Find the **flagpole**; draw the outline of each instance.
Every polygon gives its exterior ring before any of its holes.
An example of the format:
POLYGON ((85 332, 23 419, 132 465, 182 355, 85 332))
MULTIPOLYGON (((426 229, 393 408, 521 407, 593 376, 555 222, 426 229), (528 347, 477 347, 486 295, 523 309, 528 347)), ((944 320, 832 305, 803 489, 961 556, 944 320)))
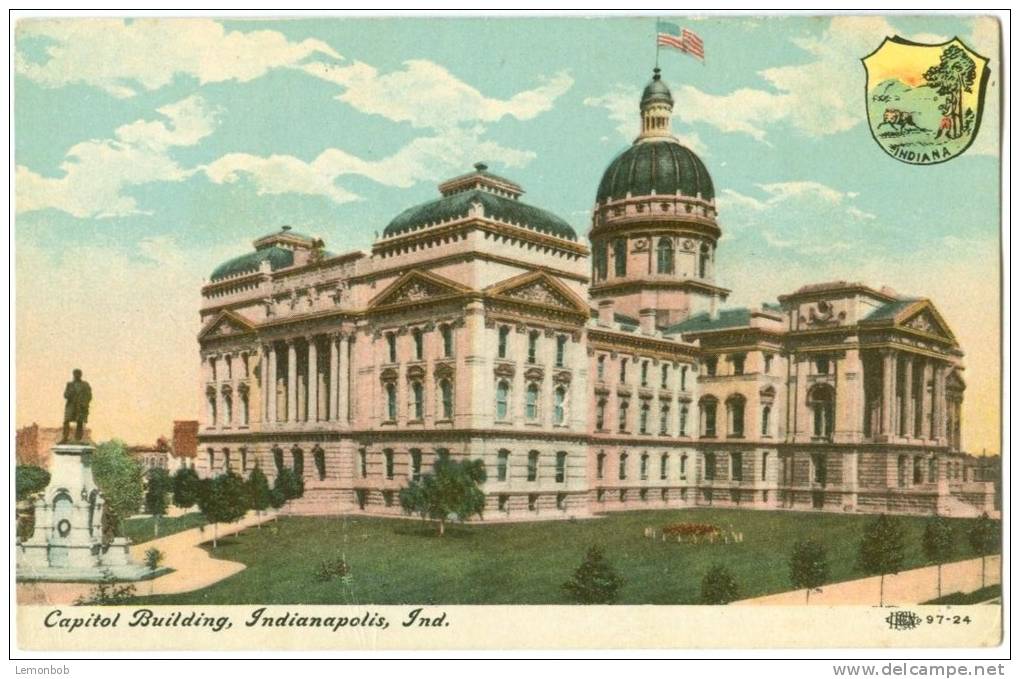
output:
POLYGON ((657 16, 655 26, 655 43, 656 47, 655 60, 655 68, 658 69, 659 67, 659 49, 660 51, 658 35, 659 29, 659 18, 657 16))

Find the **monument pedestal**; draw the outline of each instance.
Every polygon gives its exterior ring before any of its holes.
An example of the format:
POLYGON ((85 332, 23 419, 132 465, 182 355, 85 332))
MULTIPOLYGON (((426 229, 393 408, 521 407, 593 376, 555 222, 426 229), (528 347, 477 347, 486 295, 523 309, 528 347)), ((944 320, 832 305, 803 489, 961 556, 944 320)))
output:
POLYGON ((127 539, 118 538, 104 550, 101 542, 103 501, 93 479, 91 462, 94 448, 91 444, 61 444, 53 447, 51 461, 51 481, 35 505, 35 528, 32 536, 17 546, 17 581, 98 581, 110 576, 118 580, 141 580, 166 571, 161 569, 155 573, 131 561, 127 539))

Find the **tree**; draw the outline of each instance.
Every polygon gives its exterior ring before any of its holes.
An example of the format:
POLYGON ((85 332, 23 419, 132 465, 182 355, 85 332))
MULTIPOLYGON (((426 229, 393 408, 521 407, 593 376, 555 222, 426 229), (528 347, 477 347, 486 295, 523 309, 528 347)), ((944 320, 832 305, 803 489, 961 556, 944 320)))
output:
POLYGON ((731 572, 724 565, 715 564, 708 571, 702 580, 701 589, 701 603, 708 605, 724 605, 738 599, 738 586, 731 572))
MULTIPOLYGON (((247 484, 247 489, 250 507, 256 511, 260 520, 261 512, 270 507, 272 503, 272 492, 270 489, 267 478, 257 464, 250 474, 247 484)), ((261 522, 257 525, 261 528, 261 522)))
POLYGON ((882 513, 866 527, 858 551, 858 568, 867 574, 880 576, 880 606, 884 606, 884 578, 886 574, 899 572, 904 560, 904 532, 900 522, 882 513))
POLYGON ((49 472, 40 467, 32 465, 16 465, 16 495, 17 535, 20 540, 26 540, 34 534, 35 514, 33 496, 43 491, 49 483, 50 477, 49 472))
POLYGON ((144 480, 142 466, 128 455, 126 444, 122 440, 114 439, 98 445, 92 459, 93 475, 104 501, 103 524, 103 541, 108 544, 113 537, 121 535, 121 520, 137 512, 142 507, 144 480))
POLYGON ((153 576, 150 583, 150 595, 152 594, 154 589, 155 573, 164 560, 165 554, 158 549, 154 547, 149 549, 145 552, 144 559, 145 566, 148 568, 153 576))
POLYGON ((824 584, 828 578, 828 569, 827 552, 823 544, 813 539, 809 538, 795 542, 789 565, 791 582, 796 589, 804 588, 806 592, 806 603, 809 602, 811 590, 824 584))
POLYGON ((950 118, 951 125, 948 136, 953 139, 959 138, 964 132, 963 103, 963 93, 971 93, 976 76, 976 65, 969 55, 957 45, 950 45, 941 53, 939 64, 928 69, 924 75, 926 83, 946 99, 940 107, 941 112, 950 118))
POLYGON ((199 484, 200 480, 198 475, 194 468, 182 467, 173 475, 173 501, 174 505, 180 508, 188 508, 192 507, 198 503, 199 484))
POLYGON ((968 537, 972 550, 982 558, 982 588, 986 587, 986 556, 999 550, 1000 536, 1001 532, 999 522, 991 520, 985 512, 973 525, 968 537))
POLYGON ((154 520, 154 537, 159 535, 159 519, 165 514, 168 507, 167 497, 172 491, 173 483, 166 469, 156 467, 149 470, 144 498, 145 512, 153 516, 154 520))
POLYGON ((435 462, 432 473, 424 475, 419 481, 412 480, 407 487, 401 489, 399 497, 401 506, 407 514, 417 514, 423 519, 437 522, 439 537, 444 535, 447 521, 453 518, 459 521, 476 514, 481 518, 485 502, 485 496, 479 486, 486 478, 484 463, 480 460, 453 461, 447 458, 440 458, 435 462))
POLYGON ((592 545, 587 551, 585 558, 575 571, 571 579, 564 583, 562 587, 574 601, 584 604, 609 604, 615 601, 619 589, 624 582, 611 565, 605 559, 603 549, 597 545, 592 545))
POLYGON ((923 550, 929 562, 937 563, 937 588, 938 598, 942 598, 942 564, 949 561, 955 549, 954 537, 951 525, 945 518, 937 515, 930 518, 926 525, 922 540, 923 550))
POLYGON ((291 469, 283 466, 278 472, 273 488, 283 500, 278 506, 282 506, 288 501, 302 497, 304 493, 304 482, 301 476, 291 469))
POLYGON ((229 471, 212 479, 205 479, 200 482, 199 503, 200 510, 209 522, 213 524, 214 529, 213 548, 218 547, 218 523, 222 522, 227 523, 235 522, 243 517, 248 509, 248 496, 244 480, 233 471, 229 471))

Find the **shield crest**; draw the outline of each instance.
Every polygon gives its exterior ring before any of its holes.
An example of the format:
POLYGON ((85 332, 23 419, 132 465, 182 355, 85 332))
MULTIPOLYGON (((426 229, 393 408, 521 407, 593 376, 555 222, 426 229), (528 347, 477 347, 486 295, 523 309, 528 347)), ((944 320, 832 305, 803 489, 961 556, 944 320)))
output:
POLYGON ((960 155, 972 144, 979 130, 989 74, 988 59, 979 55, 956 37, 942 44, 921 44, 897 36, 885 39, 876 50, 862 59, 867 75, 866 88, 866 110, 872 136, 887 154, 905 163, 924 165, 941 163, 960 155))

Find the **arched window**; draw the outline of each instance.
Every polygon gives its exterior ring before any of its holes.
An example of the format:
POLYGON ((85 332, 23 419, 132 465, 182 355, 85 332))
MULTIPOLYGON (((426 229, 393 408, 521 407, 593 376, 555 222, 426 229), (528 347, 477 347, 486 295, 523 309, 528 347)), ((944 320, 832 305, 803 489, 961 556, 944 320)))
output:
POLYGON ((603 452, 598 453, 596 460, 597 464, 596 475, 597 479, 603 479, 605 472, 605 464, 606 454, 603 452))
POLYGON ((831 385, 825 384, 817 384, 808 392, 808 402, 813 414, 813 436, 821 438, 831 438, 834 426, 834 391, 831 385))
POLYGON ((639 432, 642 434, 647 434, 648 430, 650 407, 649 403, 646 401, 641 404, 639 414, 639 432))
POLYGON ((629 406, 629 401, 626 399, 621 399, 618 408, 618 427, 619 431, 623 432, 627 431, 629 406))
POLYGON ((687 461, 688 457, 687 454, 682 454, 680 460, 680 469, 679 471, 680 479, 686 479, 687 471, 687 461))
POLYGON ((241 412, 240 410, 241 418, 241 424, 244 426, 248 426, 250 422, 249 392, 246 384, 240 388, 241 412))
POLYGON ((668 476, 669 457, 667 453, 663 453, 660 457, 660 480, 666 480, 668 476))
POLYGON ((666 403, 660 403, 659 435, 665 435, 668 433, 669 417, 669 405, 666 403))
POLYGON ((619 457, 619 466, 618 475, 620 480, 627 480, 627 469, 628 453, 622 452, 619 457))
POLYGON ((596 409, 596 430, 604 430, 605 426, 605 418, 606 400, 604 398, 597 400, 596 409))
POLYGON ((710 260, 710 249, 708 244, 702 244, 700 248, 698 271, 698 276, 701 278, 707 278, 708 264, 710 260))
POLYGON ((681 402, 679 409, 678 436, 687 436, 688 434, 687 430, 689 413, 689 404, 681 402))
POLYGON ((663 237, 659 239, 657 250, 657 272, 660 274, 672 274, 674 271, 674 254, 672 241, 668 238, 663 237))
POLYGON ((746 401, 743 396, 737 395, 733 395, 728 398, 726 402, 728 421, 728 436, 743 438, 744 434, 745 406, 746 401))
POLYGON ((387 383, 385 387, 387 403, 386 419, 391 422, 396 420, 397 414, 397 403, 396 386, 392 383, 387 383))
POLYGON ((761 435, 766 437, 770 436, 770 424, 771 406, 763 405, 761 413, 761 435))
POLYGON ((540 456, 539 451, 533 450, 528 453, 527 480, 530 482, 534 482, 538 480, 539 455, 540 456))
POLYGON ((422 471, 422 452, 418 449, 410 449, 411 466, 411 479, 417 481, 421 479, 422 471))
POLYGON ((554 395, 554 423, 558 425, 564 425, 566 422, 566 389, 561 386, 556 388, 554 395))
POLYGON ((424 356, 423 334, 420 328, 415 328, 412 333, 414 345, 415 357, 416 360, 422 360, 424 356))
POLYGON ((539 417, 539 387, 537 383, 532 382, 528 384, 526 391, 526 418, 530 421, 536 421, 539 417))
POLYGON ((507 481, 508 475, 508 470, 510 451, 505 449, 503 449, 498 452, 497 461, 497 480, 502 482, 507 481))
POLYGON ((566 476, 566 466, 568 454, 564 451, 559 451, 556 455, 555 481, 558 483, 564 483, 566 476))
POLYGON ((700 415, 700 435, 703 437, 716 437, 716 423, 717 401, 714 397, 708 396, 701 399, 699 403, 700 415))
POLYGON ((451 420, 453 415, 453 389, 451 381, 447 379, 442 379, 439 383, 441 415, 441 419, 446 420, 451 420))
POLYGON ((326 456, 324 451, 321 446, 317 445, 313 448, 313 458, 318 474, 319 480, 325 480, 327 471, 326 466, 326 456))
POLYGON ((496 419, 502 421, 508 420, 509 415, 509 391, 510 389, 509 382, 505 380, 501 380, 497 383, 496 394, 496 419))
POLYGON ((299 478, 303 478, 304 466, 304 457, 303 450, 296 446, 292 450, 292 467, 295 474, 299 478))
POLYGON ((279 446, 275 446, 272 450, 272 454, 275 468, 278 474, 283 468, 284 464, 283 450, 279 446))
POLYGON ((614 268, 614 272, 617 277, 622 277, 626 275, 627 265, 627 243, 625 238, 619 238, 614 240, 613 246, 614 268))
POLYGON ((421 421, 423 418, 423 387, 421 382, 417 381, 413 381, 411 384, 411 409, 412 419, 421 421))
POLYGON ((208 421, 210 426, 215 426, 217 423, 217 399, 215 387, 209 386, 206 391, 208 410, 208 421))
POLYGON ((648 480, 648 467, 649 457, 648 453, 643 453, 640 458, 640 480, 648 480))

